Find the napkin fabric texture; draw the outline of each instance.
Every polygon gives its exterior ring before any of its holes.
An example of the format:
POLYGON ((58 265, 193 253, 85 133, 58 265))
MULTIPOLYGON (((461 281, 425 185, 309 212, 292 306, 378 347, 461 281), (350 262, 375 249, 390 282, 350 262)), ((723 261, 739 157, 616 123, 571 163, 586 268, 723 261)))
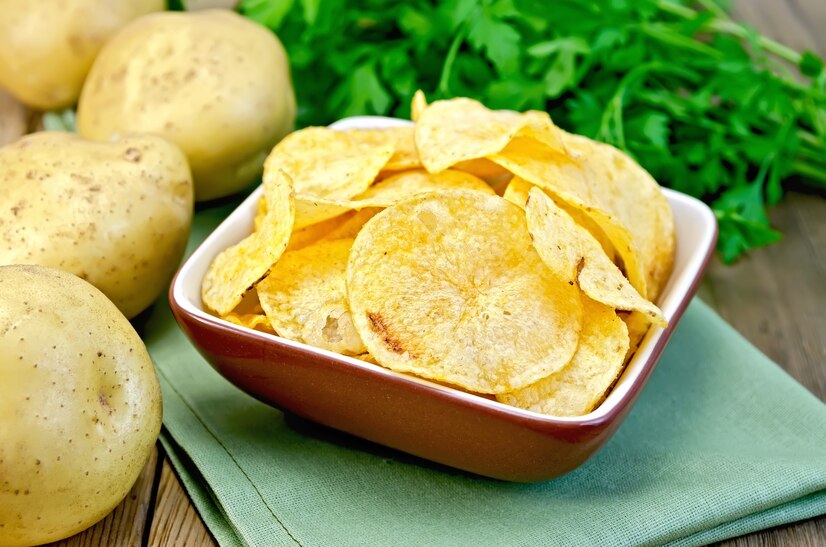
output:
MULTIPOLYGON (((826 406, 741 337, 702 302, 693 301, 632 412, 607 445, 582 467, 560 478, 537 484, 516 484, 483 478, 441 466, 288 416, 244 394, 219 376, 188 342, 165 304, 159 301, 142 330, 160 377, 164 398, 164 447, 205 522, 221 545, 277 546, 538 545, 699 545, 826 513, 826 406)), ((197 212, 190 250, 232 210, 234 203, 197 212)))

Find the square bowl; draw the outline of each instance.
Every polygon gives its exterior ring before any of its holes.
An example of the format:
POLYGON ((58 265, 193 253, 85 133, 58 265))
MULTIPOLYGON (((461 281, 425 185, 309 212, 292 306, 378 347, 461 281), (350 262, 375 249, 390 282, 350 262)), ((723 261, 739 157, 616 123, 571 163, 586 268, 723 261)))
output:
MULTIPOLYGON (((676 227, 677 249, 673 272, 658 302, 670 324, 666 329, 651 327, 603 403, 587 415, 576 417, 553 417, 531 412, 400 373, 353 358, 227 322, 204 311, 200 296, 201 280, 215 255, 252 233, 252 223, 263 188, 259 187, 204 241, 179 270, 168 293, 172 311, 182 329, 205 359, 232 384, 265 403, 333 428, 407 453, 484 476, 511 481, 535 482, 565 474, 582 464, 608 440, 627 414, 650 375, 695 292, 714 249, 718 228, 712 211, 700 201, 672 190, 664 190, 673 212, 676 227)), ((330 127, 337 129, 387 127, 411 122, 379 117, 357 117, 341 120, 330 127)))

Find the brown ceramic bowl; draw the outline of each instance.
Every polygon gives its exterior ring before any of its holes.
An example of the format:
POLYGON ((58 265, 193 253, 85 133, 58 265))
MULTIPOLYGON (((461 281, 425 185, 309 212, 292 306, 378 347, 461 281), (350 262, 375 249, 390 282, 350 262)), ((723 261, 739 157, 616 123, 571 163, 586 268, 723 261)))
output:
MULTIPOLYGON (((585 416, 564 418, 541 415, 399 373, 363 361, 229 323, 205 312, 200 297, 201 280, 214 255, 250 234, 261 187, 244 201, 203 243, 179 270, 170 290, 171 309, 184 332, 210 364, 231 383, 260 400, 313 421, 421 457, 481 475, 510 481, 531 482, 557 477, 581 465, 603 445, 624 419, 651 373, 695 291, 715 245, 717 230, 714 214, 702 202, 674 191, 665 191, 674 214, 678 244, 674 271, 658 303, 669 321, 668 329, 651 328, 606 400, 595 410, 585 416)), ((405 123, 387 118, 361 117, 339 121, 334 127, 345 128, 386 126, 405 123)))

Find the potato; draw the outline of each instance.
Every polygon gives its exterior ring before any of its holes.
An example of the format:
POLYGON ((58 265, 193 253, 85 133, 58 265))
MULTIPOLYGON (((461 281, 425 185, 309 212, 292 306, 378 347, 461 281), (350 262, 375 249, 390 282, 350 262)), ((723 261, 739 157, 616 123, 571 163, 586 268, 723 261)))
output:
POLYGON ((158 134, 179 145, 186 155, 192 168, 198 202, 236 193, 255 180, 261 173, 264 159, 274 145, 294 126, 295 101, 285 52, 280 42, 269 30, 230 11, 207 10, 193 13, 165 13, 146 16, 128 25, 105 46, 96 60, 81 94, 77 116, 78 132, 89 139, 102 139, 132 131, 158 134))
POLYGON ((75 135, 59 132, 42 132, 29 135, 0 149, 0 264, 39 264, 67 270, 90 282, 110 298, 127 317, 133 317, 153 302, 166 287, 179 262, 186 245, 193 211, 193 189, 190 173, 182 152, 172 144, 156 136, 134 136, 110 143, 89 142, 75 135))
POLYGON ((110 36, 126 23, 144 14, 165 9, 165 0, 78 0, 57 4, 52 0, 0 0, 0 87, 5 87, 27 105, 44 110, 54 109, 72 104, 77 100, 84 80, 97 53, 110 36))
POLYGON ((73 535, 103 518, 126 496, 143 467, 160 430, 162 409, 160 387, 147 350, 131 325, 99 290, 71 274, 43 266, 0 266, 0 452, 0 545, 9 546, 40 544, 73 535))

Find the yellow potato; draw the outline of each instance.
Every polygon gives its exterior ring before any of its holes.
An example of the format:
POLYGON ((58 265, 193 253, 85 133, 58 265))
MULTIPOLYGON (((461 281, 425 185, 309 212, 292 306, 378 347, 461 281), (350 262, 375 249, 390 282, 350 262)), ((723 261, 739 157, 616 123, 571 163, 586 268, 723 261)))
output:
POLYGON ((150 357, 136 331, 112 303, 93 286, 68 273, 40 266, 1 266, 0 271, 0 453, 0 545, 7 547, 46 543, 76 534, 106 516, 128 493, 147 460, 161 427, 161 392, 150 357))
POLYGON ((77 131, 85 137, 103 140, 125 132, 142 132, 160 135, 179 145, 186 155, 193 173, 198 202, 236 193, 259 177, 265 157, 276 143, 293 128, 295 113, 295 101, 285 52, 280 42, 269 30, 232 12, 219 10, 208 10, 194 13, 165 13, 146 16, 128 25, 107 43, 92 67, 80 98, 77 115, 77 131))
POLYGON ((136 136, 109 143, 90 142, 72 134, 60 132, 34 133, 0 149, 0 257, 0 264, 40 264, 66 270, 90 282, 110 298, 127 317, 133 317, 152 303, 167 287, 185 249, 192 217, 193 189, 189 170, 183 155, 177 147, 159 137, 136 136))
POLYGON ((383 366, 483 393, 501 393, 524 387, 558 370, 570 361, 577 347, 582 318, 578 288, 554 277, 531 245, 523 210, 501 198, 476 191, 452 190, 417 197, 384 210, 367 222, 354 241, 347 272, 347 287, 353 321, 369 353, 383 366))
POLYGON ((125 24, 145 14, 165 10, 166 2, 162 0, 78 0, 57 4, 52 0, 0 0, 0 86, 7 89, 25 104, 41 110, 49 110, 71 105, 77 100, 84 80, 101 47, 125 24))

